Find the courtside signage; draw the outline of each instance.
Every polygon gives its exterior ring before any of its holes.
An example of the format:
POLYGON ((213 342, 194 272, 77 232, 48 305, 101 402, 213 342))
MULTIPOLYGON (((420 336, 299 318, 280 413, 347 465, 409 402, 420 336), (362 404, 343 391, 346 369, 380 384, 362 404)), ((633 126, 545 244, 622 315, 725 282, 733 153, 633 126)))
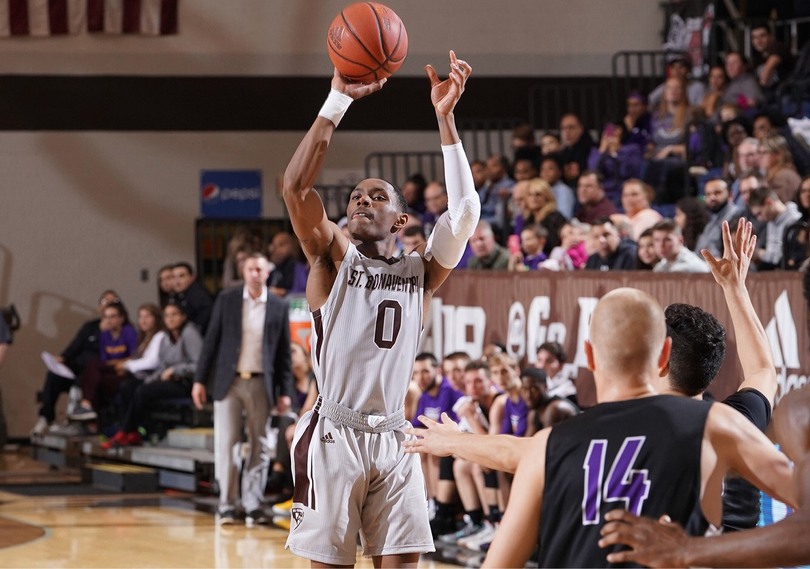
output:
POLYGON ((214 218, 259 218, 262 214, 262 170, 202 170, 200 174, 200 197, 201 217, 214 218))

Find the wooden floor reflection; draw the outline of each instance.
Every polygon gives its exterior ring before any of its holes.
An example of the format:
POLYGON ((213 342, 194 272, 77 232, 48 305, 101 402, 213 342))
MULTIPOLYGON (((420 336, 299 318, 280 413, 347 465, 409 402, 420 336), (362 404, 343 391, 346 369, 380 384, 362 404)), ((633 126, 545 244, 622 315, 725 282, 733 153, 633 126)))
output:
MULTIPOLYGON (((28 458, 26 451, 0 453, 0 541, 0 568, 23 567, 79 567, 83 568, 132 567, 302 568, 310 566, 309 561, 295 557, 283 548, 287 531, 278 527, 265 527, 249 529, 242 525, 220 528, 215 525, 213 514, 200 509, 200 501, 189 495, 167 493, 144 495, 132 495, 104 493, 83 495, 25 495, 14 491, 14 485, 30 488, 35 484, 50 484, 78 482, 75 475, 66 476, 28 458)), ((424 559, 420 567, 452 567, 424 559)), ((372 567, 371 561, 358 556, 358 567, 372 567)))

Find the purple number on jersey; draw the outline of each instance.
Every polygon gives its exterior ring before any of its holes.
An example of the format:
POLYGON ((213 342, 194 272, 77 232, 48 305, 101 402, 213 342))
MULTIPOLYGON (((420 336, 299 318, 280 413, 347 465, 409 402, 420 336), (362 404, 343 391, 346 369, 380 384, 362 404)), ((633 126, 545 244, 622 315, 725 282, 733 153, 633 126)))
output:
POLYGON ((636 515, 640 515, 643 504, 649 495, 650 483, 647 469, 636 470, 632 467, 645 441, 645 437, 626 437, 612 465, 605 481, 604 478, 604 465, 607 446, 607 440, 602 439, 591 441, 583 466, 585 472, 582 511, 583 525, 594 525, 599 523, 601 501, 603 497, 606 502, 624 501, 625 509, 636 515))

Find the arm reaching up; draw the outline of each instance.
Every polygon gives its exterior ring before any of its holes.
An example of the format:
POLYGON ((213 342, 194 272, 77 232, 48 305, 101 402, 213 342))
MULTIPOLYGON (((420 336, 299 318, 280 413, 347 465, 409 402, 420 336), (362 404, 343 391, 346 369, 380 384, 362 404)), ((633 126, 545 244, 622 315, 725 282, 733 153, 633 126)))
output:
POLYGON ((453 112, 464 90, 466 82, 472 71, 469 64, 457 58, 454 52, 450 51, 450 73, 448 79, 440 81, 436 71, 431 65, 425 67, 431 83, 431 100, 435 109, 444 159, 445 177, 448 199, 448 209, 437 221, 429 239, 425 254, 428 290, 433 292, 441 285, 459 261, 480 217, 481 204, 475 188, 468 160, 457 131, 453 112))
POLYGON ((739 389, 755 389, 764 395, 772 407, 777 389, 777 377, 768 338, 752 304, 745 282, 748 271, 756 246, 756 237, 753 233, 751 222, 741 221, 733 238, 732 238, 727 220, 723 222, 722 231, 724 247, 723 258, 717 259, 705 248, 702 253, 707 262, 716 281, 722 288, 734 327, 738 353, 743 371, 743 381, 739 389))

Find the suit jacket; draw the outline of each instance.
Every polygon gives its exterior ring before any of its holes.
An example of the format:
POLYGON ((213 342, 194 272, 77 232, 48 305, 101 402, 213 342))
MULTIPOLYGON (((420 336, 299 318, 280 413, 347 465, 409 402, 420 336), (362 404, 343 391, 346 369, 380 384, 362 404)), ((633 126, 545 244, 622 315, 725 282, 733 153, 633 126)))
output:
MULTIPOLYGON (((195 375, 195 382, 206 385, 214 400, 218 401, 223 399, 236 378, 238 360, 241 347, 243 292, 244 286, 236 286, 221 292, 215 302, 195 375)), ((277 397, 287 395, 295 401, 295 387, 291 369, 290 343, 289 308, 286 302, 268 293, 262 345, 264 383, 270 405, 274 407, 277 397)))

